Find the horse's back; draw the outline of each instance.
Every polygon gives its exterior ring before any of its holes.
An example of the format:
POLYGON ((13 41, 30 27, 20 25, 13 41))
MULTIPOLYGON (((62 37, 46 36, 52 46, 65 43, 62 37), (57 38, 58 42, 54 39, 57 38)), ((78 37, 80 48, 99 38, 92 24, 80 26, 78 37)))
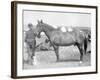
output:
POLYGON ((52 35, 55 35, 56 34, 57 37, 57 35, 62 38, 63 41, 67 41, 72 42, 70 41, 74 42, 77 41, 81 43, 81 41, 82 43, 85 37, 85 33, 82 31, 78 29, 72 29, 71 31, 63 32, 61 31, 55 32, 55 34, 52 35))
POLYGON ((51 42, 52 40, 55 44, 62 45, 70 45, 75 43, 75 39, 74 35, 75 37, 74 33, 70 32, 72 33, 67 32, 63 32, 58 30, 59 31, 55 30, 57 31, 53 31, 51 34, 51 38, 50 36, 51 42))

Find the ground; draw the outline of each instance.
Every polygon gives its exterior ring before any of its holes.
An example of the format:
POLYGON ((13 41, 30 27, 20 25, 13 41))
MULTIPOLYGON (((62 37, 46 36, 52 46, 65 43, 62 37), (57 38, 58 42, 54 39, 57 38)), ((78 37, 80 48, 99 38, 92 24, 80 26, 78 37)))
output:
MULTIPOLYGON (((39 51, 35 52, 36 59, 35 60, 36 65, 32 65, 25 63, 23 64, 23 68, 26 69, 33 69, 48 68, 55 68, 70 67, 77 67, 81 66, 79 67, 86 66, 91 66, 91 53, 88 53, 83 55, 83 60, 81 64, 80 61, 80 53, 77 47, 75 46, 62 46, 64 47, 60 47, 59 50, 59 55, 60 61, 58 62, 56 62, 56 58, 57 59, 54 51, 39 51)), ((42 36, 40 39, 36 38, 36 41, 37 45, 41 43, 42 42, 44 42, 47 37, 46 36, 42 36)), ((24 60, 27 60, 28 52, 27 54, 26 49, 24 45, 24 60)), ((84 29, 86 28, 81 28, 82 30, 85 29, 85 32, 89 32, 87 30, 91 31, 90 30, 90 28, 88 29, 89 28, 84 29)), ((88 50, 86 51, 92 50, 90 49, 91 47, 90 42, 88 45, 88 50)))
POLYGON ((36 65, 31 65, 24 63, 24 64, 23 68, 26 69, 33 69, 48 68, 56 68, 69 67, 73 67, 86 66, 90 66, 91 64, 91 53, 84 54, 83 58, 83 62, 81 64, 80 61, 80 53, 77 47, 73 46, 68 46, 64 47, 60 47, 59 51, 59 55, 60 61, 58 62, 56 62, 56 56, 54 51, 39 51, 35 53, 36 57, 36 61, 35 59, 36 65))

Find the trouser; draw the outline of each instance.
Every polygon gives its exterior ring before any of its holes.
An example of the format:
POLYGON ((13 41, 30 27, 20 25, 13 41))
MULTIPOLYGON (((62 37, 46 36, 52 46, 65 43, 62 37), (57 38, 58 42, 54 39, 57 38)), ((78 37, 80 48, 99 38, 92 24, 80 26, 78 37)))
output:
POLYGON ((35 57, 35 52, 36 40, 32 40, 34 41, 28 42, 27 43, 29 47, 29 55, 31 55, 31 59, 34 55, 35 57))

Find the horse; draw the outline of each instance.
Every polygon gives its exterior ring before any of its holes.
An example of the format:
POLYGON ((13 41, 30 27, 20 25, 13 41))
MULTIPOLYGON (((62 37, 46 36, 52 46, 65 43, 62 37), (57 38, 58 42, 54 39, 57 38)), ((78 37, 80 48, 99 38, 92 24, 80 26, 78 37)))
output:
POLYGON ((40 33, 43 32, 45 33, 49 40, 54 49, 57 59, 56 61, 58 62, 59 60, 59 53, 58 49, 59 51, 59 46, 71 46, 72 45, 77 46, 80 52, 80 60, 82 63, 83 59, 83 54, 86 53, 86 49, 85 51, 84 48, 87 44, 87 39, 84 33, 85 32, 80 32, 80 30, 76 29, 72 30, 74 31, 68 32, 63 32, 60 30, 56 29, 52 26, 48 24, 45 23, 41 20, 40 22, 39 20, 36 26, 36 31, 37 29, 36 33, 38 38, 42 37, 41 36, 40 33))

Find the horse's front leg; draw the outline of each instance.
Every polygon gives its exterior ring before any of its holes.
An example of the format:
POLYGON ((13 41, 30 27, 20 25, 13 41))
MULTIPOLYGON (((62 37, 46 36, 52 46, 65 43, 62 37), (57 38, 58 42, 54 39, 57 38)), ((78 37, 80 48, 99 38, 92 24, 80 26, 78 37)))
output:
POLYGON ((59 47, 54 45, 53 47, 54 47, 55 52, 57 59, 58 62, 59 60, 59 47))
POLYGON ((81 52, 80 57, 80 63, 82 63, 83 59, 83 54, 84 52, 81 46, 80 50, 80 54, 81 52))

